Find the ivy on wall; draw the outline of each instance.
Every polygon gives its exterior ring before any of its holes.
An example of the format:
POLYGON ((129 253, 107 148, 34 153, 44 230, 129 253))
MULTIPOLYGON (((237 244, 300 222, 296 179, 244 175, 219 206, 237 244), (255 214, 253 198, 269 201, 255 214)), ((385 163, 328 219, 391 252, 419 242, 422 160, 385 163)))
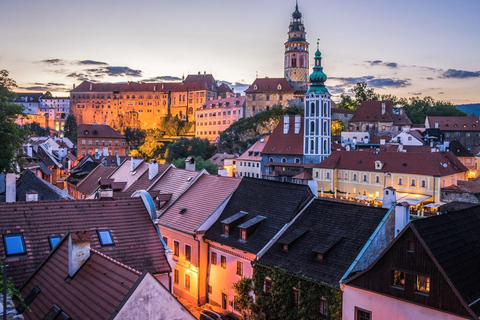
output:
MULTIPOLYGON (((342 300, 342 292, 337 288, 325 283, 319 283, 306 277, 289 274, 286 271, 276 267, 272 268, 262 266, 257 264, 254 268, 253 278, 255 298, 255 305, 267 319, 272 320, 278 319, 287 320, 310 320, 318 319, 341 320, 342 300), (328 316, 322 317, 319 312, 320 302, 323 296, 326 300, 328 305, 328 316), (271 278, 272 286, 270 293, 266 294, 264 290, 265 277, 271 278), (295 307, 293 288, 299 289, 299 306, 295 307)), ((260 316, 253 319, 263 319, 260 316)))

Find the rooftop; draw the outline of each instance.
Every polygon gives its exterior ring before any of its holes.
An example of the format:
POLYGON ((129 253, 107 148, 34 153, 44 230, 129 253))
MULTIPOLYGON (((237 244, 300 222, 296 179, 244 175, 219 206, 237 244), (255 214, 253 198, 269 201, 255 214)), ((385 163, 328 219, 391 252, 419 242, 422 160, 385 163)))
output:
POLYGON ((93 139, 97 138, 107 138, 122 139, 126 138, 119 132, 115 130, 111 127, 107 125, 89 124, 80 124, 77 130, 78 132, 77 138, 89 138, 93 139))
POLYGON ((251 93, 274 92, 294 92, 295 90, 285 78, 257 78, 248 88, 245 92, 247 94, 251 93))
POLYGON ((270 137, 271 136, 265 136, 256 142, 249 148, 239 157, 238 156, 237 161, 244 160, 257 161, 261 161, 262 159, 262 153, 270 137))
POLYGON ((363 101, 359 107, 356 111, 350 122, 393 122, 393 126, 412 125, 412 123, 408 117, 405 113, 401 113, 397 114, 393 112, 393 105, 392 101, 363 101), (385 113, 382 114, 382 105, 385 104, 385 113))
POLYGON ((452 116, 448 117, 438 116, 427 116, 426 121, 426 125, 427 123, 429 128, 436 128, 436 123, 438 123, 438 129, 445 131, 480 131, 479 117, 456 117, 452 116))
POLYGON ((303 118, 300 118, 300 124, 299 131, 296 135, 295 130, 295 117, 290 117, 289 120, 288 133, 284 135, 284 118, 281 118, 277 126, 273 131, 263 150, 263 154, 296 155, 303 156, 303 140, 304 136, 303 123, 303 118))

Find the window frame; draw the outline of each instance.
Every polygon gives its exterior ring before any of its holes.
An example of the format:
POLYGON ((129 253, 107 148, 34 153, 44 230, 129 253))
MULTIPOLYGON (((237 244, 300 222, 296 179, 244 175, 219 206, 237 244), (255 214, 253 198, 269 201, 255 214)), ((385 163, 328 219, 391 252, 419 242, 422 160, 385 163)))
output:
POLYGON ((179 284, 179 271, 178 269, 174 269, 174 278, 173 280, 174 284, 180 285, 179 284))
POLYGON ((179 241, 174 239, 173 257, 174 256, 178 258, 180 254, 179 249, 180 242, 179 241))
POLYGON ((427 297, 430 293, 431 289, 431 277, 427 275, 417 274, 415 276, 415 292, 416 294, 427 295, 427 297), (421 277, 427 279, 428 281, 426 285, 426 289, 425 290, 421 290, 419 287, 419 278, 421 277))
POLYGON ((217 265, 217 253, 212 251, 210 257, 211 261, 210 259, 210 262, 212 265, 217 265))
POLYGON ((111 230, 107 229, 98 229, 97 231, 97 235, 101 246, 104 247, 108 247, 115 246, 115 242, 112 235, 111 230), (111 239, 111 243, 105 243, 103 242, 101 234, 103 232, 107 232, 111 239))
POLYGON ((4 246, 5 256, 8 257, 22 256, 27 254, 26 246, 24 237, 22 233, 15 233, 13 234, 4 234, 3 237, 4 246), (23 250, 22 252, 12 253, 8 253, 8 248, 6 239, 8 238, 12 238, 14 237, 20 237, 23 250))
MULTIPOLYGON (((406 272, 401 270, 393 269, 392 268, 391 286, 396 289, 404 290, 405 288, 406 276, 406 272), (395 277, 397 272, 400 275, 404 274, 403 275, 403 284, 396 284, 395 281, 396 277, 395 277)), ((402 279, 400 278, 399 278, 400 280, 402 279)))
POLYGON ((192 246, 188 244, 185 244, 184 247, 185 260, 189 262, 191 262, 192 256, 192 246), (187 251, 187 246, 190 249, 188 250, 187 251), (187 254, 188 251, 188 256, 187 254))
POLYGON ((61 240, 62 238, 63 237, 59 235, 57 236, 49 236, 48 239, 51 251, 52 250, 58 245, 58 244, 61 240), (58 237, 58 240, 55 245, 52 245, 52 239, 57 239, 58 237))
POLYGON ((221 255, 220 260, 221 264, 221 268, 226 269, 226 264, 227 264, 226 260, 226 256, 221 255))
POLYGON ((238 260, 236 262, 236 275, 242 277, 243 277, 244 271, 243 264, 244 263, 238 260))
POLYGON ((372 311, 371 311, 357 307, 355 305, 355 310, 354 319, 357 320, 371 320, 372 318, 372 311), (360 317, 359 316, 358 312, 362 312, 368 314, 368 318, 362 317, 364 316, 360 317))

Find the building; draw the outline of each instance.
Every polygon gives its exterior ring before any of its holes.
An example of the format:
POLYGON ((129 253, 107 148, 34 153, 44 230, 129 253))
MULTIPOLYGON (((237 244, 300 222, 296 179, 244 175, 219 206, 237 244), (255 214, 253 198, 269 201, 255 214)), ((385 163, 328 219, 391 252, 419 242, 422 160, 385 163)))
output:
POLYGON ((89 124, 80 124, 77 130, 77 149, 79 155, 92 155, 99 153, 105 156, 110 155, 110 156, 115 155, 124 156, 128 155, 128 148, 126 145, 126 139, 122 134, 111 127, 107 125, 89 124))
POLYGON ((292 19, 290 22, 287 41, 285 44, 284 77, 292 86, 296 91, 307 91, 309 70, 309 44, 306 40, 306 33, 301 13, 298 8, 298 2, 294 12, 292 15, 292 19))
POLYGON ((70 112, 70 101, 69 97, 43 97, 43 95, 40 99, 40 105, 39 107, 40 113, 48 114, 48 127, 52 130, 60 134, 64 131, 65 122, 70 112))
POLYGON ((66 200, 18 202, 3 204, 0 211, 0 233, 3 239, 0 243, 0 255, 6 258, 2 261, 9 266, 9 275, 17 286, 25 282, 34 271, 48 255, 62 237, 72 230, 84 230, 89 232, 91 239, 91 248, 103 253, 135 270, 146 270, 159 279, 166 287, 170 288, 169 279, 173 267, 167 259, 168 250, 164 247, 159 233, 152 220, 156 218, 156 212, 152 211, 149 203, 152 201, 148 193, 139 193, 140 197, 120 199, 112 199, 106 192, 103 199, 95 200, 66 200))
POLYGON ((207 101, 206 104, 196 110, 196 131, 195 136, 202 139, 207 139, 212 142, 218 142, 219 135, 232 124, 240 119, 245 117, 246 100, 246 96, 241 96, 237 97, 231 97, 215 100, 207 101))
POLYGON ((208 279, 208 299, 209 303, 231 312, 240 312, 234 301, 236 293, 233 287, 234 283, 243 278, 252 278, 253 274, 252 262, 257 258, 258 253, 288 225, 303 209, 313 198, 313 194, 307 186, 283 183, 259 179, 243 178, 221 213, 214 223, 205 233, 204 239, 208 244, 209 250, 208 279))
MULTIPOLYGON (((340 282, 346 273, 360 263, 375 259, 394 237, 397 211, 392 207, 388 209, 371 207, 355 204, 314 199, 272 243, 260 252, 254 266, 253 280, 256 305, 267 318, 290 319, 340 319, 342 304, 342 296, 340 282)), ((398 210, 398 217, 405 217, 406 210, 398 210)))
POLYGON ((261 165, 262 161, 262 153, 269 139, 269 136, 265 136, 257 141, 240 156, 235 160, 237 160, 237 164, 236 168, 237 172, 236 176, 241 178, 243 177, 262 178, 262 169, 261 165))
POLYGON ((474 148, 480 145, 480 126, 478 117, 449 117, 427 116, 425 122, 425 127, 428 134, 437 138, 435 139, 442 142, 456 140, 468 149, 474 148))
POLYGON ((332 101, 331 116, 331 120, 333 121, 337 120, 342 122, 345 129, 346 131, 349 127, 349 123, 355 113, 355 111, 354 110, 338 108, 334 107, 334 105, 332 101))
POLYGON ((410 129, 412 123, 401 107, 398 114, 394 112, 392 101, 363 101, 349 122, 349 131, 353 131, 368 132, 372 135, 393 137, 405 129, 410 129))
POLYGON ((178 116, 182 120, 192 122, 196 120, 195 111, 209 101, 217 98, 218 88, 216 81, 211 74, 189 75, 183 82, 158 83, 133 82, 123 83, 94 83, 85 81, 70 92, 71 110, 76 117, 78 124, 104 123, 118 130, 122 130, 126 127, 149 129, 157 128, 166 115, 178 116))
POLYGON ((480 319, 480 277, 477 267, 480 263, 480 236, 478 232, 480 225, 480 206, 470 208, 433 217, 412 221, 396 239, 373 263, 358 271, 349 274, 345 282, 343 297, 343 320, 365 319, 408 319, 443 320, 480 319))
POLYGON ((76 199, 82 200, 88 198, 95 193, 99 186, 99 181, 102 179, 107 179, 112 173, 116 169, 113 167, 109 167, 93 162, 88 162, 96 164, 95 168, 91 171, 80 181, 75 184, 67 181, 67 185, 68 189, 70 195, 76 199))
POLYGON ((424 201, 440 202, 441 188, 456 184, 458 180, 466 180, 468 169, 450 152, 398 152, 370 150, 362 151, 336 151, 324 161, 314 166, 313 171, 313 179, 318 182, 318 187, 322 195, 327 194, 338 197, 365 199, 374 200, 380 197, 385 187, 393 187, 405 196, 401 201, 408 201, 413 207, 424 201))
POLYGON ((469 172, 468 173, 468 179, 474 179, 478 176, 477 163, 476 157, 465 147, 457 140, 454 140, 448 143, 447 150, 450 150, 460 161, 464 166, 468 168, 469 172))
POLYGON ((288 107, 290 101, 296 98, 295 93, 297 92, 285 78, 257 78, 247 89, 245 92, 246 98, 246 117, 251 117, 261 112, 269 110, 274 106, 280 106, 284 108, 288 107))
POLYGON ((173 251, 173 258, 176 264, 174 268, 173 283, 173 293, 195 305, 204 305, 207 301, 207 284, 208 246, 203 240, 203 234, 213 222, 211 217, 225 206, 227 200, 240 182, 240 179, 214 176, 201 172, 180 195, 163 210, 156 222, 166 243, 173 251))
POLYGON ((238 155, 232 154, 221 153, 217 153, 207 160, 218 167, 218 175, 228 177, 237 177, 237 161, 238 155))
POLYGON ((422 136, 418 131, 412 130, 404 130, 398 134, 390 140, 390 143, 400 144, 404 146, 421 146, 425 145, 425 143, 422 136))
POLYGON ((94 239, 89 231, 75 231, 65 234, 52 249, 50 253, 22 286, 20 290, 29 310, 23 313, 25 319, 126 319, 164 320, 175 319, 196 319, 169 291, 162 283, 146 270, 141 272, 124 264, 93 248, 91 243, 94 239))
POLYGON ((24 108, 24 113, 28 115, 39 115, 40 99, 42 97, 43 93, 16 93, 16 96, 15 103, 18 104, 22 105, 24 108))
POLYGON ((321 63, 321 53, 318 47, 315 56, 315 64, 313 72, 310 76, 310 81, 311 85, 306 94, 305 100, 304 117, 304 141, 303 145, 304 149, 303 163, 310 164, 315 164, 322 161, 330 155, 331 151, 331 105, 330 94, 328 90, 325 86, 325 82, 327 77, 323 70, 321 63))

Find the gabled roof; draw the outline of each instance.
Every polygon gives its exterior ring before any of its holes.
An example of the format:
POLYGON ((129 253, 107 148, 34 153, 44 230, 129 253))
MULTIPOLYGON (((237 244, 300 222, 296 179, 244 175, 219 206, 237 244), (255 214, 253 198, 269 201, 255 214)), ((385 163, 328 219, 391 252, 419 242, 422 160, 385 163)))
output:
MULTIPOLYGON (((90 232, 92 248, 108 254, 111 257, 137 270, 147 270, 153 274, 168 272, 170 268, 166 259, 158 234, 146 208, 140 197, 109 201, 95 200, 69 200, 20 202, 0 204, 0 234, 15 233, 23 234, 27 251, 26 255, 4 260, 10 265, 9 274, 17 285, 22 284, 48 254, 50 249, 48 236, 62 236, 71 230, 86 230, 90 232), (110 230, 116 246, 103 247, 100 245, 96 230, 105 229, 110 230)), ((0 240, 0 256, 5 256, 4 242, 0 240)))
POLYGON ((413 174, 437 176, 444 176, 469 171, 451 152, 396 152, 382 151, 378 152, 360 151, 334 151, 329 157, 320 163, 314 166, 316 168, 337 169, 363 171, 413 174), (379 170, 375 169, 375 161, 380 161, 384 166, 379 170))
POLYGON ((257 78, 248 88, 245 92, 246 94, 252 93, 275 92, 294 92, 295 90, 285 78, 257 78))
POLYGON ((443 116, 426 116, 426 123, 428 126, 428 128, 436 128, 436 123, 438 123, 438 129, 445 131, 480 131, 480 125, 479 121, 480 121, 479 117, 463 117, 447 116, 449 117, 443 116))
POLYGON ((458 141, 456 140, 454 140, 449 143, 449 147, 448 148, 455 156, 460 157, 474 157, 474 155, 465 147, 458 141))
POLYGON ((108 83, 100 82, 96 83, 85 81, 69 92, 74 93, 93 93, 102 92, 106 93, 121 92, 167 92, 171 91, 175 92, 184 91, 212 90, 206 81, 196 82, 156 83, 137 82, 117 83, 108 83))
POLYGON ((190 319, 195 319, 171 294, 159 281, 146 271, 142 273, 94 249, 90 249, 90 256, 73 277, 71 281, 65 281, 68 276, 69 269, 68 258, 68 240, 69 232, 59 243, 48 257, 44 260, 39 268, 35 271, 21 290, 22 295, 24 298, 36 287, 41 290, 29 306, 31 312, 27 311, 22 314, 27 319, 43 319, 55 303, 64 312, 73 319, 112 319, 126 308, 131 308, 131 303, 143 303, 145 308, 151 307, 153 312, 161 319, 175 318, 190 319), (144 299, 142 295, 149 295, 155 293, 155 302, 144 299), (142 287, 142 283, 146 283, 149 289, 146 293, 142 287))
POLYGON ((70 199, 74 199, 67 194, 63 196, 62 190, 50 183, 36 176, 34 173, 27 169, 22 173, 17 181, 17 186, 16 191, 17 197, 17 201, 26 201, 26 194, 31 191, 37 192, 38 196, 38 200, 51 200, 70 199))
POLYGON ((263 150, 263 154, 294 155, 303 156, 304 131, 303 116, 300 120, 300 129, 298 134, 295 134, 295 117, 289 117, 289 129, 287 134, 284 134, 284 118, 282 117, 279 122, 277 126, 273 131, 263 150))
POLYGON ((32 103, 39 103, 40 99, 43 94, 44 93, 18 93, 17 91, 16 95, 16 99, 15 102, 32 103))
POLYGON ((356 111, 350 122, 393 122, 393 125, 397 126, 408 125, 412 125, 412 123, 408 117, 405 113, 395 114, 393 111, 393 105, 392 101, 363 101, 359 107, 356 111), (382 114, 382 104, 385 104, 385 113, 382 114))
POLYGON ((265 136, 256 142, 241 155, 241 156, 237 158, 237 161, 244 160, 257 161, 261 161, 262 159, 262 153, 270 137, 271 136, 265 136))
POLYGON ((106 167, 102 165, 99 165, 94 169, 82 180, 77 184, 76 190, 86 195, 90 195, 97 189, 99 185, 98 183, 99 179, 103 178, 107 178, 115 169, 114 167, 106 167))
POLYGON ((243 178, 218 219, 205 233, 205 238, 209 240, 241 250, 256 254, 298 213, 313 196, 308 186, 261 179, 243 178), (240 232, 239 228, 242 224, 261 216, 265 218, 259 228, 245 241, 240 241, 240 232), (230 228, 228 238, 223 233, 223 225, 222 221, 230 221, 228 219, 242 211, 249 213, 242 216, 235 228, 230 228))
POLYGON ((163 164, 158 164, 158 173, 150 181, 149 176, 149 169, 146 170, 136 181, 132 183, 130 187, 125 191, 127 195, 130 195, 139 190, 147 190, 156 180, 159 177, 169 168, 169 165, 163 164))
POLYGON ((198 110, 210 110, 223 109, 227 110, 227 109, 244 107, 245 106, 246 98, 245 96, 241 96, 237 97, 231 97, 222 99, 212 100, 207 101, 203 106, 197 109, 198 110))
POLYGON ((125 160, 120 166, 116 168, 108 178, 113 180, 117 183, 121 183, 119 182, 125 183, 120 191, 124 192, 148 170, 148 162, 143 161, 136 166, 132 172, 132 158, 125 160))
POLYGON ((111 127, 107 125, 89 124, 80 124, 77 130, 78 134, 77 135, 77 141, 79 137, 80 138, 99 139, 105 138, 122 139, 126 138, 119 132, 115 130, 111 127))
POLYGON ((226 159, 237 159, 238 156, 233 154, 219 153, 217 153, 215 154, 207 160, 207 161, 220 167, 223 167, 225 158, 226 159))
POLYGON ((258 264, 267 266, 276 267, 286 270, 286 272, 300 276, 305 276, 319 282, 324 282, 336 287, 340 286, 339 282, 386 214, 388 210, 380 208, 362 206, 317 199, 315 199, 286 230, 280 240, 274 243, 266 253, 258 260, 258 264), (300 234, 285 252, 283 245, 287 236, 292 233, 296 235, 300 234), (320 260, 316 258, 316 253, 324 253, 324 259, 320 260))
POLYGON ((206 174, 202 174, 198 179, 185 190, 170 206, 166 208, 157 221, 159 225, 172 228, 190 234, 194 234, 196 230, 218 207, 232 192, 240 182, 240 179, 216 176, 206 174))

